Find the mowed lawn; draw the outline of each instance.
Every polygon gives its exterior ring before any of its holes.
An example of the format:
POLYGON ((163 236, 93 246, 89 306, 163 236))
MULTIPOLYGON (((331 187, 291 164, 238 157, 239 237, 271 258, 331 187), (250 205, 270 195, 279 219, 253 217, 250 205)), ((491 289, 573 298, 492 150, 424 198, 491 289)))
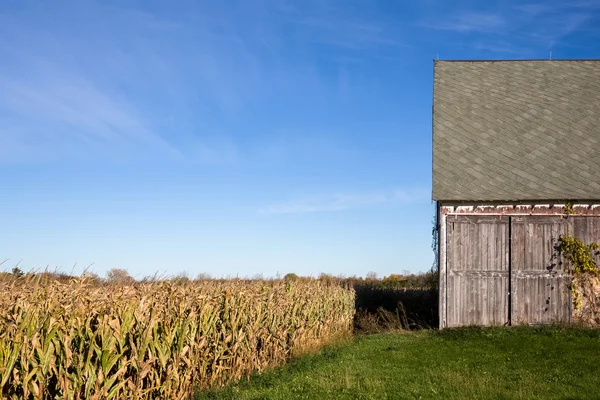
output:
POLYGON ((428 331, 360 336, 350 342, 329 347, 317 354, 303 357, 283 367, 267 372, 221 390, 199 394, 196 399, 444 399, 600 399, 600 331, 554 327, 515 327, 511 328, 465 328, 441 331, 428 331))

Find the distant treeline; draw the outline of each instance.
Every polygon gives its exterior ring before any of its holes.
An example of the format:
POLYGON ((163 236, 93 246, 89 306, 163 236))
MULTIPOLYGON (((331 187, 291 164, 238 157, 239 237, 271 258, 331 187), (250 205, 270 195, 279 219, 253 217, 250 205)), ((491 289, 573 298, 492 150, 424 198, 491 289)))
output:
POLYGON ((233 280, 242 281, 267 280, 278 280, 291 281, 296 280, 311 281, 316 280, 345 285, 356 288, 363 287, 375 287, 393 289, 437 289, 437 274, 432 272, 418 273, 394 274, 380 278, 374 273, 369 273, 365 277, 347 276, 338 276, 322 273, 318 277, 306 276, 300 276, 294 273, 288 273, 282 277, 266 278, 260 275, 250 278, 241 278, 237 277, 227 278, 214 278, 206 273, 202 273, 193 278, 184 272, 174 275, 161 275, 157 274, 141 278, 132 277, 126 269, 115 268, 108 270, 104 277, 91 272, 85 272, 80 276, 76 276, 60 271, 38 271, 24 272, 17 265, 9 272, 0 272, 0 279, 8 280, 29 275, 35 275, 41 278, 60 281, 67 281, 72 279, 85 277, 89 282, 106 283, 119 283, 132 284, 136 282, 171 281, 179 282, 202 281, 210 280, 221 281, 233 280))
MULTIPOLYGON (((426 273, 394 274, 381 278, 377 278, 375 274, 368 274, 365 278, 353 276, 352 277, 334 276, 326 274, 322 274, 316 279, 323 280, 329 280, 338 282, 349 285, 355 288, 362 287, 374 287, 392 289, 437 289, 437 274, 432 272, 424 272, 426 273)), ((294 274, 289 274, 284 277, 285 279, 294 274)))

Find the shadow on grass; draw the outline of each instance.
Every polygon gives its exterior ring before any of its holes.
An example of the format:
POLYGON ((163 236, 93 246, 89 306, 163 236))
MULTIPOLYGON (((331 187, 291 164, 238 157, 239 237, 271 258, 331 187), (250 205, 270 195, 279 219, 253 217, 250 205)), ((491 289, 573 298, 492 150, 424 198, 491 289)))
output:
POLYGON ((366 284, 354 285, 356 293, 356 313, 354 323, 356 333, 374 333, 392 330, 407 330, 437 328, 438 324, 438 290, 426 288, 400 288, 366 284))

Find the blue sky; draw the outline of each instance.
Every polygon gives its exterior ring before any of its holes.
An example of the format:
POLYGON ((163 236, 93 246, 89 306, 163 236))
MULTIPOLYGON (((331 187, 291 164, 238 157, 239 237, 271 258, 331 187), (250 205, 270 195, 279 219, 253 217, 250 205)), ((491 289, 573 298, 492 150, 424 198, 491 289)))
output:
POLYGON ((187 271, 191 277, 202 272, 217 276, 272 276, 278 273, 364 275, 372 270, 380 275, 429 270, 433 257, 430 247, 434 207, 431 201, 431 114, 433 59, 498 59, 549 58, 600 58, 600 0, 554 2, 425 0, 416 2, 329 0, 289 1, 102 1, 43 2, 0 0, 0 163, 1 203, 0 260, 9 259, 1 268, 9 269, 21 259, 23 269, 51 267, 79 274, 87 264, 99 275, 111 268, 126 268, 134 276, 187 271))

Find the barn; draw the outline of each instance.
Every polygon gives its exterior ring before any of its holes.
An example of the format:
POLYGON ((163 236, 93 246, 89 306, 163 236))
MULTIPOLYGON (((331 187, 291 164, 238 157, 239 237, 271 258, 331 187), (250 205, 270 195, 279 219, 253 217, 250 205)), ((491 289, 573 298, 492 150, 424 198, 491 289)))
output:
POLYGON ((439 312, 441 328, 468 325, 495 325, 540 324, 572 321, 573 311, 569 272, 557 260, 556 241, 563 234, 574 235, 586 243, 600 242, 600 60, 521 60, 517 61, 434 61, 432 196, 437 205, 437 223, 439 267, 439 312))

